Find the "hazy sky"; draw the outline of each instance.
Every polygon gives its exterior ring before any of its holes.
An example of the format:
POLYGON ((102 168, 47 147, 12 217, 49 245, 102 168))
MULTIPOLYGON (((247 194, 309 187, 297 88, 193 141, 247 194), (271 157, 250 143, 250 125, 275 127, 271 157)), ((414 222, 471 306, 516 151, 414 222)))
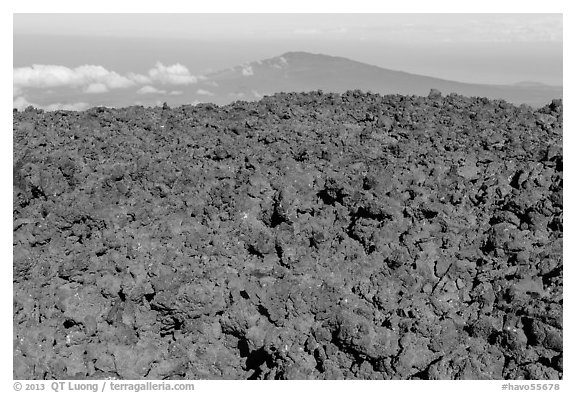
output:
POLYGON ((385 68, 464 82, 488 84, 509 84, 525 81, 562 85, 562 39, 563 19, 561 14, 13 14, 14 48, 14 102, 19 106, 42 102, 44 106, 59 105, 64 89, 75 89, 80 93, 99 93, 99 104, 105 104, 106 93, 121 86, 142 86, 144 81, 157 84, 149 86, 161 91, 167 90, 158 83, 180 77, 190 78, 245 63, 278 56, 288 51, 304 51, 344 57, 385 68), (157 78, 149 78, 151 71, 157 78))
POLYGON ((562 41, 562 16, 558 14, 14 14, 14 34, 83 35, 196 39, 201 37, 216 40, 247 39, 291 39, 302 36, 323 40, 339 39, 351 41, 436 42, 556 42, 562 41))

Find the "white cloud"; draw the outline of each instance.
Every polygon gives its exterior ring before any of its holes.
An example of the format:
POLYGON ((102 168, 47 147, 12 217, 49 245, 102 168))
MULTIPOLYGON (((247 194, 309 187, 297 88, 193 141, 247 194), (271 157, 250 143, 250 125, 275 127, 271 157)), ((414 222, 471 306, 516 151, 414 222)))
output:
POLYGON ((107 86, 105 84, 101 83, 93 83, 89 85, 88 85, 84 91, 87 93, 96 94, 105 93, 109 91, 107 86))
POLYGON ((203 89, 198 89, 195 94, 208 96, 212 96, 215 94, 211 92, 203 89))
POLYGON ((257 91, 255 90, 253 90, 251 91, 253 96, 257 99, 259 99, 263 98, 263 95, 257 91))
POLYGON ((242 67, 242 71, 241 71, 243 76, 250 76, 254 75, 254 72, 251 66, 249 65, 243 65, 242 67))
POLYGON ((30 67, 21 67, 13 69, 13 85, 15 89, 28 88, 43 88, 66 87, 85 87, 96 83, 104 85, 109 89, 125 88, 135 86, 134 81, 117 73, 97 65, 85 65, 74 68, 69 68, 64 66, 52 65, 40 65, 36 64, 30 67))
POLYGON ((135 92, 138 94, 166 94, 167 92, 166 90, 162 90, 150 85, 147 85, 140 88, 140 89, 135 92))
MULTIPOLYGON (((75 68, 58 65, 35 65, 24 67, 13 68, 13 107, 22 110, 30 106, 49 111, 64 109, 78 111, 87 109, 91 106, 92 100, 88 95, 99 95, 104 96, 117 89, 127 89, 139 96, 150 95, 155 99, 161 95, 177 96, 184 94, 179 87, 197 83, 200 79, 190 74, 189 70, 181 64, 165 65, 159 62, 155 66, 143 74, 131 72, 121 74, 99 65, 83 65, 75 68), (67 97, 70 90, 85 94, 86 98, 80 102, 65 103, 61 93, 65 91, 67 97)), ((210 95, 210 91, 204 90, 204 94, 210 95)))
POLYGON ((275 57, 271 59, 265 60, 265 64, 273 68, 279 69, 285 68, 288 64, 288 60, 283 56, 278 56, 280 57, 275 57))
POLYGON ((157 82, 164 84, 181 85, 185 85, 197 83, 197 78, 191 74, 187 68, 179 63, 169 66, 164 66, 161 62, 157 62, 154 68, 149 70, 148 74, 151 80, 157 82))
POLYGON ((78 111, 82 111, 87 109, 91 106, 87 103, 82 102, 78 102, 76 103, 61 103, 51 104, 44 107, 45 110, 50 111, 61 110, 78 111))
POLYGON ((106 93, 111 90, 143 86, 137 93, 142 94, 166 94, 166 91, 153 87, 152 84, 173 85, 186 85, 196 83, 199 79, 192 75, 186 67, 178 63, 166 66, 159 62, 149 70, 147 75, 130 72, 124 75, 109 70, 99 65, 84 65, 74 68, 58 65, 45 65, 37 64, 27 67, 13 68, 13 97, 21 96, 27 89, 42 89, 65 88, 81 89, 84 93, 93 94, 106 93))
POLYGON ((131 80, 140 85, 144 85, 152 83, 151 79, 145 75, 133 73, 134 72, 129 72, 128 74, 127 72, 127 77, 131 80))
POLYGON ((71 103, 56 103, 48 105, 41 105, 30 102, 23 96, 18 96, 13 101, 13 108, 17 108, 19 110, 25 110, 28 106, 32 106, 39 109, 43 109, 47 111, 65 110, 76 111, 82 111, 87 109, 91 106, 88 104, 83 102, 71 103))
POLYGON ((287 59, 282 56, 280 56, 272 62, 272 67, 279 69, 281 69, 285 67, 288 63, 287 59))

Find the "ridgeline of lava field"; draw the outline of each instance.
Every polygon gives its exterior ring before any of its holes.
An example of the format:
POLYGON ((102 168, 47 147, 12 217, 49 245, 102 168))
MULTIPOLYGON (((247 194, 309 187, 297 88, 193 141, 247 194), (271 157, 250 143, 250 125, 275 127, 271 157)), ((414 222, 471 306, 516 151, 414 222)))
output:
POLYGON ((484 99, 432 93, 427 97, 371 94, 353 90, 341 95, 318 92, 279 94, 253 102, 238 102, 225 106, 93 108, 83 112, 45 112, 31 108, 14 114, 13 221, 14 379, 558 379, 563 377, 562 308, 563 171, 561 99, 539 109, 484 99))

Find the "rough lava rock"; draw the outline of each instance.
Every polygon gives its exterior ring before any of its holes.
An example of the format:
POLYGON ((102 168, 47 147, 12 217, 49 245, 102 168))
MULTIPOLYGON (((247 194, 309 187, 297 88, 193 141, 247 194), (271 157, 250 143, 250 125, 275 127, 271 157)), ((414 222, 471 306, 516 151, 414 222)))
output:
POLYGON ((277 94, 252 103, 238 102, 222 107, 206 104, 194 106, 120 109, 93 108, 83 112, 45 112, 31 108, 14 114, 13 225, 14 313, 14 379, 22 379, 498 379, 562 379, 563 200, 562 100, 538 109, 485 99, 432 93, 427 97, 385 96, 349 90, 346 94, 303 93, 277 94))

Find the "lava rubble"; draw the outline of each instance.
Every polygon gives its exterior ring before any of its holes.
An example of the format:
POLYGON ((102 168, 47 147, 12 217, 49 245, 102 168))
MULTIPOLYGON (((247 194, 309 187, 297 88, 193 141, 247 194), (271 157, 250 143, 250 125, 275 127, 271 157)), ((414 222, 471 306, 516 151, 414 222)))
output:
POLYGON ((220 107, 209 104, 168 107, 93 108, 82 112, 27 110, 13 113, 13 277, 14 379, 561 379, 563 375, 562 312, 563 263, 562 259, 563 209, 562 100, 556 100, 539 109, 480 98, 433 94, 428 97, 371 94, 357 91, 333 95, 320 92, 282 93, 253 102, 238 102, 220 107))

